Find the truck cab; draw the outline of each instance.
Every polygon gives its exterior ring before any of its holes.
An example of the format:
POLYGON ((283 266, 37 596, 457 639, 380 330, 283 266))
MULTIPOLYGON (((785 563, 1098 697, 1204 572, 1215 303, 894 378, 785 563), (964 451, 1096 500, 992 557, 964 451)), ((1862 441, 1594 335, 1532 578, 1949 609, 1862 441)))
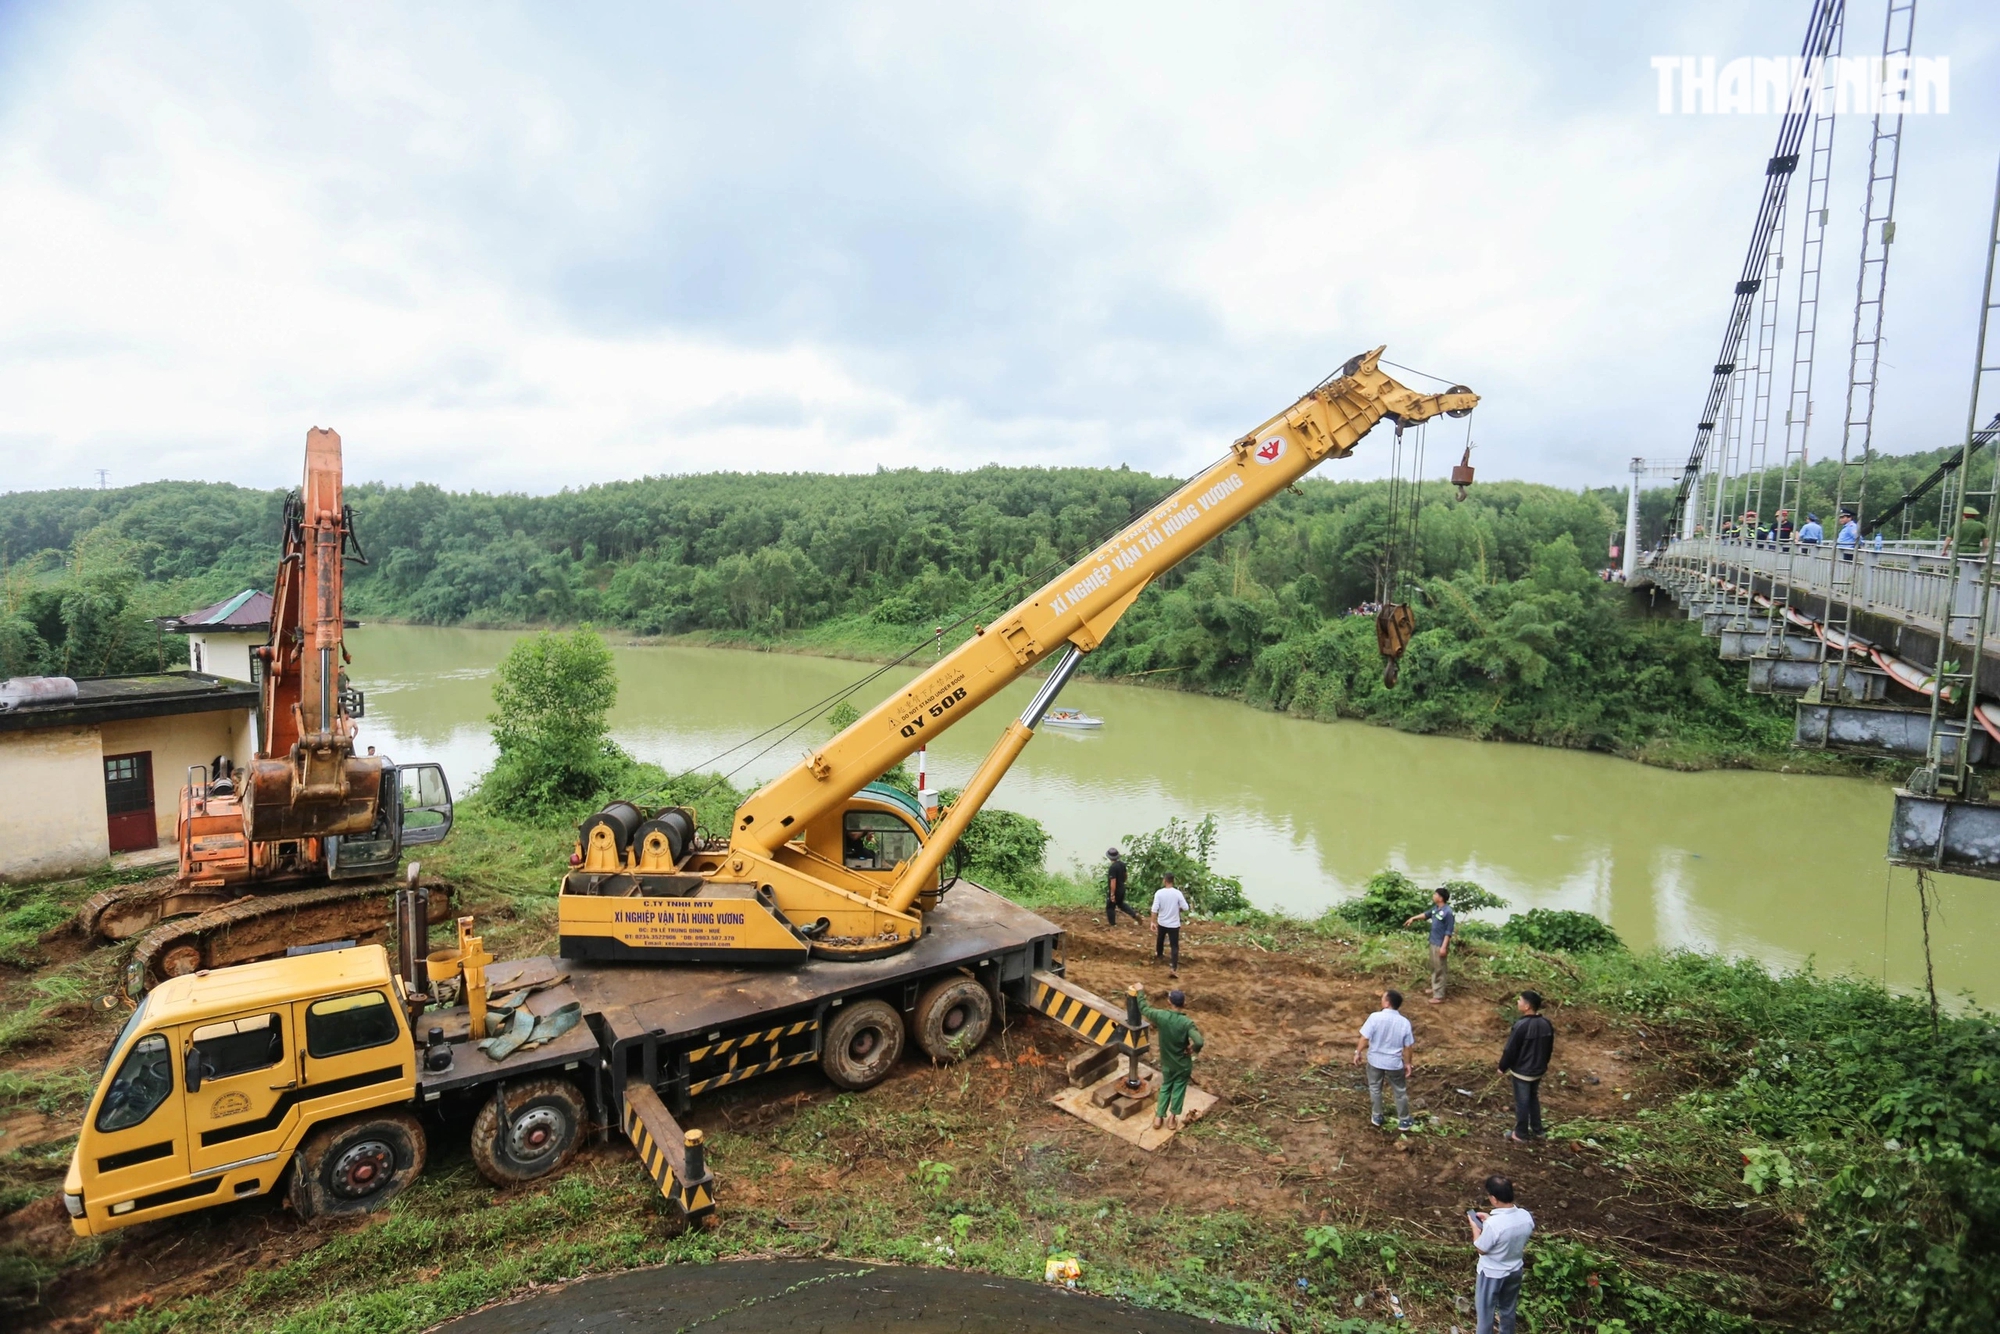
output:
MULTIPOLYGON (((147 992, 114 1041, 84 1120, 65 1181, 64 1202, 77 1235, 85 1236, 267 1192, 275 1186, 311 1129, 332 1119, 411 1100, 417 1079, 416 1055, 399 986, 383 949, 372 946, 301 955, 171 978, 147 992)), ((406 1147, 386 1141, 330 1165, 341 1189, 360 1199, 421 1163, 421 1140, 411 1165, 406 1147)))

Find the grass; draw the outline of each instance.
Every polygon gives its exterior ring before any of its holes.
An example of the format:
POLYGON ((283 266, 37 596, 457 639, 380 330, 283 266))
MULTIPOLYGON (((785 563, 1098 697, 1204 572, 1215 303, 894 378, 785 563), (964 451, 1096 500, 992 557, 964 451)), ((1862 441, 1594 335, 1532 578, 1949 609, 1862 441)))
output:
MULTIPOLYGON (((815 1096, 790 1111, 769 1109, 758 1085, 724 1097, 710 1143, 730 1196, 718 1227, 674 1237, 650 1186, 619 1147, 586 1155, 563 1177, 509 1193, 487 1187, 456 1143, 438 1140, 430 1172, 395 1206, 361 1225, 315 1234, 309 1246, 214 1291, 162 1302, 110 1325, 116 1331, 414 1331, 535 1285, 641 1265, 776 1255, 929 1264, 1035 1279, 1051 1255, 1079 1256, 1086 1290, 1233 1324, 1349 1333, 1389 1327, 1375 1292, 1395 1290, 1421 1327, 1442 1326, 1465 1282, 1464 1243, 1386 1225, 1332 1194, 1305 1207, 1196 1209, 1141 1204, 1107 1162, 1047 1138, 981 1098, 966 1067, 925 1077, 916 1094, 815 1096)), ((1792 975, 1693 954, 1554 953, 1471 934, 1455 970, 1463 982, 1538 986, 1610 1015, 1633 1032, 1634 1067, 1682 1091, 1621 1118, 1561 1122, 1553 1137, 1605 1173, 1610 1186, 1710 1217, 1784 1216, 1793 1272, 1808 1268, 1825 1304, 1768 1280, 1557 1234, 1535 1242, 1527 1308, 1537 1331, 1692 1334, 1748 1328, 1745 1311, 1784 1309, 1808 1328, 1971 1333, 1993 1316, 1991 1244, 2000 1117, 2000 1035, 1983 1012, 1944 1018, 1934 1039, 1923 1007, 1863 982, 1792 975)), ((555 886, 571 833, 511 823, 470 804, 428 869, 458 885, 497 954, 550 947, 555 886)), ((1423 940, 1415 933, 1374 934, 1332 913, 1310 922, 1250 910, 1204 926, 1211 940, 1389 982, 1422 973, 1423 940)), ((1307 1072, 1249 1068, 1233 1093, 1242 1112, 1191 1129, 1196 1150, 1261 1160, 1280 1145, 1258 1116, 1316 1117, 1352 1091, 1307 1072)), ((111 981, 114 951, 0 980, 0 1052, 26 1049, 111 981)), ((22 1304, 45 1283, 137 1244, 124 1234, 54 1252, 19 1247, 0 1252, 0 1289, 22 1304)), ((45 1071, 0 1070, 0 1108, 74 1117, 97 1074, 82 1060, 45 1071)), ((69 1140, 0 1154, 0 1212, 48 1194, 70 1149, 69 1140)), ((1032 907, 1096 909, 1102 889, 1079 868, 999 886, 1032 907)), ((81 900, 86 882, 8 889, 5 910, 81 900)), ((228 1238, 230 1219, 200 1214, 197 1236, 228 1238)), ((1465 1128, 1442 1116, 1425 1129, 1459 1143, 1465 1128)))

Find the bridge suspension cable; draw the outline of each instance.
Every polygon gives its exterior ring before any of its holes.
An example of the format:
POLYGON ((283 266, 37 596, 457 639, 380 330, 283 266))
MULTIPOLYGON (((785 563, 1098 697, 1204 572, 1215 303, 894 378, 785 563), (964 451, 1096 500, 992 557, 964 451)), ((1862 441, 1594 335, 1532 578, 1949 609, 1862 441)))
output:
POLYGON ((1679 528, 1686 537, 1699 503, 1693 503, 1712 437, 1726 407, 1737 359, 1754 306, 1765 279, 1764 267, 1770 251, 1770 236, 1781 220, 1783 203, 1815 99, 1804 95, 1806 89, 1817 88, 1833 36, 1838 29, 1845 0, 1815 0, 1802 50, 1802 75, 1791 93, 1773 154, 1767 163, 1765 185, 1710 386, 1693 445, 1676 493, 1669 531, 1679 528))
MULTIPOLYGON (((1878 110, 1874 117, 1864 209, 1863 231, 1840 460, 1835 486, 1835 520, 1844 539, 1851 513, 1854 533, 1851 546, 1835 564, 1825 623, 1841 637, 1840 658, 1832 677, 1837 699, 1845 687, 1853 651, 1851 630, 1860 539, 1878 387, 1888 263, 1895 236, 1894 208, 1897 189, 1904 116, 1899 99, 1892 110, 1878 110), (1857 464, 1853 499, 1848 497, 1849 469, 1857 464)), ((1898 59, 1906 68, 1912 47, 1915 0, 1889 0, 1886 11, 1881 69, 1898 59)))

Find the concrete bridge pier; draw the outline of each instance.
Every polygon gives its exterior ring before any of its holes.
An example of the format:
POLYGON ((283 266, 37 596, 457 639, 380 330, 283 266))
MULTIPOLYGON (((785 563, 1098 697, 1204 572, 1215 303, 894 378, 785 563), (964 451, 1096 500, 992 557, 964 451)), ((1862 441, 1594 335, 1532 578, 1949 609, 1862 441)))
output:
POLYGON ((1805 696, 1816 688, 1831 692, 1835 680, 1840 679, 1839 700, 1844 703, 1865 703, 1883 701, 1887 696, 1888 676, 1880 671, 1859 669, 1850 663, 1843 675, 1837 662, 1826 663, 1750 657, 1747 661, 1750 693, 1793 696, 1805 696))
POLYGON ((1745 630, 1723 629, 1720 635, 1719 658, 1729 661, 1745 661, 1762 658, 1771 658, 1793 662, 1809 662, 1817 660, 1820 654, 1820 642, 1816 639, 1790 634, 1773 635, 1753 622, 1752 628, 1745 630))
MULTIPOLYGON (((1923 761, 1928 754, 1930 711, 1862 706, 1849 704, 1801 702, 1797 707, 1793 746, 1884 758, 1923 761)), ((1953 722, 1940 718, 1942 762, 1954 765, 1965 730, 1963 719, 1953 722)), ((1969 764, 1985 764, 1993 749, 1984 730, 1974 727, 1968 745, 1969 764)))
POLYGON ((1894 864, 1989 879, 2000 879, 2000 806, 1898 789, 1895 794, 1887 858, 1894 864))

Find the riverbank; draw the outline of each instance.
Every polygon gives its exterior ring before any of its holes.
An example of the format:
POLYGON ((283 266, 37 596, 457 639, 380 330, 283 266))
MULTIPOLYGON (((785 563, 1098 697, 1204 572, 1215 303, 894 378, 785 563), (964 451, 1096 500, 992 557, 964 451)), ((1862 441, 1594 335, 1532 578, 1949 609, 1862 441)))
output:
MULTIPOLYGON (((1321 699, 1292 697, 1280 707, 1250 679, 1231 689, 1186 684, 1187 670, 1176 668, 1096 674, 1086 658, 1082 678, 1103 683, 1182 692, 1232 700, 1250 707, 1315 722, 1354 721, 1411 733, 1484 741, 1495 740, 1606 754, 1629 761, 1686 773, 1731 769, 1773 773, 1856 777, 1878 782, 1899 782, 1908 776, 1908 764, 1790 747, 1789 723, 1765 745, 1749 746, 1734 738, 1677 735, 1651 736, 1633 746, 1603 746, 1575 733, 1549 740, 1498 734, 1430 719, 1390 719, 1321 699)), ((699 631, 676 635, 613 635, 614 642, 635 647, 682 646, 797 655, 880 664, 907 661, 916 667, 934 657, 938 640, 925 641, 913 627, 887 626, 866 617, 852 616, 829 621, 806 630, 773 634, 733 631, 699 631)), ((963 627, 955 636, 943 636, 942 647, 949 651, 970 635, 963 627)), ((543 627, 503 627, 523 631, 543 627)))
MULTIPOLYGON (((121 1331, 415 1330, 535 1285, 648 1264, 753 1257, 817 1257, 937 1265, 1036 1279, 1051 1252, 1078 1255, 1087 1291, 1238 1324, 1331 1331, 1351 1319, 1390 1321, 1389 1293, 1420 1329, 1455 1323, 1471 1269, 1459 1217, 1488 1171, 1513 1175, 1539 1224, 1528 1291, 1538 1329, 1709 1331, 1777 1325, 1824 1329, 1957 1328, 1946 1316, 1991 1311, 1994 1268, 1982 1255, 1996 1170, 1984 1127, 2000 1119, 2000 1067, 1985 1014, 1944 1018, 1934 1039, 1924 1007, 1861 982, 1789 977, 1696 955, 1559 954, 1469 937, 1448 1006, 1412 1006, 1419 1033, 1415 1134, 1371 1131, 1351 1039, 1384 985, 1423 994, 1423 942, 1412 934, 1371 935, 1332 915, 1311 922, 1257 915, 1189 927, 1182 981, 1209 1040, 1197 1078, 1224 1106, 1162 1154, 1142 1155, 1051 1108, 1073 1038, 1028 1015, 962 1065, 937 1070, 909 1063, 869 1094, 838 1094, 810 1069, 742 1086, 695 1108, 721 1182, 719 1227, 675 1238, 626 1146, 594 1148, 560 1179, 497 1192, 474 1173, 457 1134, 439 1134, 426 1178, 383 1216, 306 1227, 271 1200, 252 1201, 84 1243, 71 1238, 53 1191, 115 1016, 88 1003, 115 975, 117 951, 87 948, 59 928, 19 945, 0 969, 0 1011, 41 1005, 37 1025, 13 1033, 0 1064, 0 1257, 10 1317, 25 1327, 121 1331), (1503 1144, 1511 1103, 1493 1061, 1521 985, 1547 993, 1562 1044, 1546 1096, 1552 1139, 1542 1147, 1503 1144)), ((553 945, 555 884, 569 832, 511 826, 473 812, 434 857, 502 956, 553 945)), ((1041 907, 1070 931, 1070 975, 1104 995, 1135 979, 1164 985, 1139 930, 1108 931, 1088 907, 1041 907)), ((73 908, 90 884, 8 888, 5 917, 73 908)))

